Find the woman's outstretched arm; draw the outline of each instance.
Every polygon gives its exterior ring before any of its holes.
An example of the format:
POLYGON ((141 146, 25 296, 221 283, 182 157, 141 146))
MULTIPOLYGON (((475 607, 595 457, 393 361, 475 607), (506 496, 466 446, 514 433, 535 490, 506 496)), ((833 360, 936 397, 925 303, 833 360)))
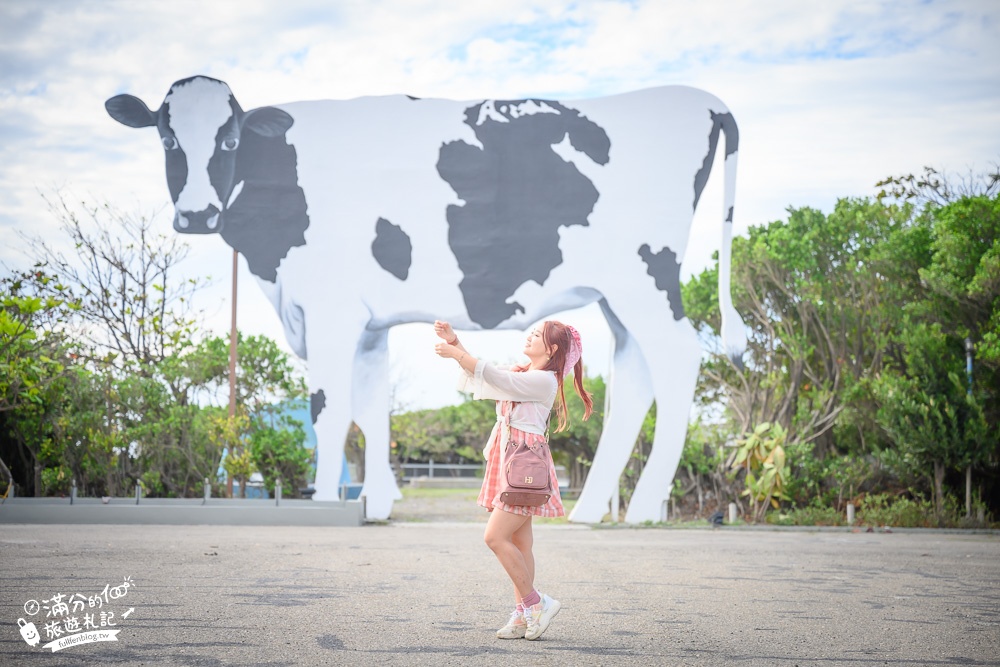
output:
POLYGON ((447 343, 457 348, 463 352, 468 352, 461 343, 457 335, 449 323, 444 321, 436 320, 434 324, 435 333, 447 343))
POLYGON ((470 373, 474 373, 479 359, 472 356, 461 343, 448 322, 436 320, 434 324, 435 333, 446 342, 435 345, 435 352, 441 357, 455 359, 464 370, 470 373))

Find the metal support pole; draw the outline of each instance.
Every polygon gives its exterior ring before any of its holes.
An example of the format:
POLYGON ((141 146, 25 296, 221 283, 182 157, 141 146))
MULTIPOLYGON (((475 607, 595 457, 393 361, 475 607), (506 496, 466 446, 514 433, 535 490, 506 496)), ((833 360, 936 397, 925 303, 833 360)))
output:
POLYGON ((203 504, 207 504, 207 503, 211 496, 211 486, 209 483, 209 479, 204 477, 203 496, 203 504))
MULTIPOLYGON (((233 253, 232 274, 231 321, 229 369, 229 414, 230 422, 234 421, 236 410, 236 371, 237 349, 237 298, 238 252, 234 249, 233 253)), ((227 484, 228 496, 232 499, 233 491, 232 475, 227 475, 227 484)), ((230 443, 230 455, 238 454, 234 443, 230 443)))
POLYGON ((140 500, 142 489, 141 482, 137 481, 135 489, 135 499, 136 505, 140 505, 140 500))
MULTIPOLYGON (((970 399, 972 398, 973 386, 973 355, 974 347, 971 338, 967 337, 965 340, 966 357, 967 365, 968 388, 967 392, 970 399)), ((971 463, 967 466, 966 473, 966 517, 971 519, 971 498, 972 476, 972 468, 971 463)))
POLYGON ((428 477, 433 479, 434 475, 434 461, 431 457, 431 459, 429 459, 428 472, 428 477))
POLYGON ((966 337, 965 342, 967 367, 968 393, 971 396, 973 387, 973 355, 974 347, 971 338, 966 337))
POLYGON ((72 505, 74 504, 77 494, 77 485, 76 480, 77 479, 73 478, 71 486, 70 503, 72 505))
POLYGON ((282 497, 282 485, 281 480, 282 479, 278 478, 275 483, 275 496, 276 506, 280 506, 280 504, 282 497))

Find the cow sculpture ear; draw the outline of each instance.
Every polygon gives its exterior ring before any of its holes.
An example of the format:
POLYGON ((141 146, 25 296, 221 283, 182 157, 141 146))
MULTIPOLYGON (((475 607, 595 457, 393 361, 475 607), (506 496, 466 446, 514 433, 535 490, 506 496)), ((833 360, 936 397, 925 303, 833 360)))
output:
POLYGON ((242 120, 242 129, 251 131, 262 136, 271 138, 281 136, 293 125, 294 121, 292 117, 284 111, 273 107, 263 107, 246 112, 242 120))
POLYGON ((150 111, 143 101, 133 95, 122 94, 111 98, 105 102, 106 110, 112 118, 129 127, 137 128, 153 126, 157 124, 156 115, 150 111))

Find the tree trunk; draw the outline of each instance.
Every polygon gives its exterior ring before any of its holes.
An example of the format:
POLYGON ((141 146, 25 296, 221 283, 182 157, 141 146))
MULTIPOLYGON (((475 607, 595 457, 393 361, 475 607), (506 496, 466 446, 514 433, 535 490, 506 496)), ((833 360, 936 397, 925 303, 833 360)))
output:
POLYGON ((759 522, 764 521, 769 505, 770 506, 772 495, 769 491, 759 510, 759 514, 755 516, 755 523, 759 522))
POLYGON ((574 456, 570 470, 570 488, 577 490, 582 489, 586 479, 589 469, 574 456))
POLYGON ((966 470, 966 495, 965 499, 966 517, 971 519, 971 500, 972 478, 972 467, 970 463, 966 470))
POLYGON ((943 483, 945 475, 945 467, 942 461, 934 461, 934 480, 935 502, 935 509, 939 522, 943 514, 943 483))
POLYGON ((1 458, 0 460, 0 472, 2 472, 4 478, 7 483, 8 487, 5 495, 9 497, 11 494, 11 489, 13 489, 14 482, 12 474, 1 458))

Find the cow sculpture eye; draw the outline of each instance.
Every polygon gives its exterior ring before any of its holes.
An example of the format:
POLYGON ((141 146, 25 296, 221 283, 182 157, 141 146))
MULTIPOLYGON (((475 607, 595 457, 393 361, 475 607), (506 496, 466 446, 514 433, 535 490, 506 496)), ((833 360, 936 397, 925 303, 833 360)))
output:
POLYGON ((238 147, 239 143, 239 138, 228 138, 223 141, 221 146, 222 150, 227 151, 233 151, 238 147))
POLYGON ((165 150, 172 150, 176 148, 178 144, 175 138, 170 136, 166 136, 161 139, 163 146, 165 150))

